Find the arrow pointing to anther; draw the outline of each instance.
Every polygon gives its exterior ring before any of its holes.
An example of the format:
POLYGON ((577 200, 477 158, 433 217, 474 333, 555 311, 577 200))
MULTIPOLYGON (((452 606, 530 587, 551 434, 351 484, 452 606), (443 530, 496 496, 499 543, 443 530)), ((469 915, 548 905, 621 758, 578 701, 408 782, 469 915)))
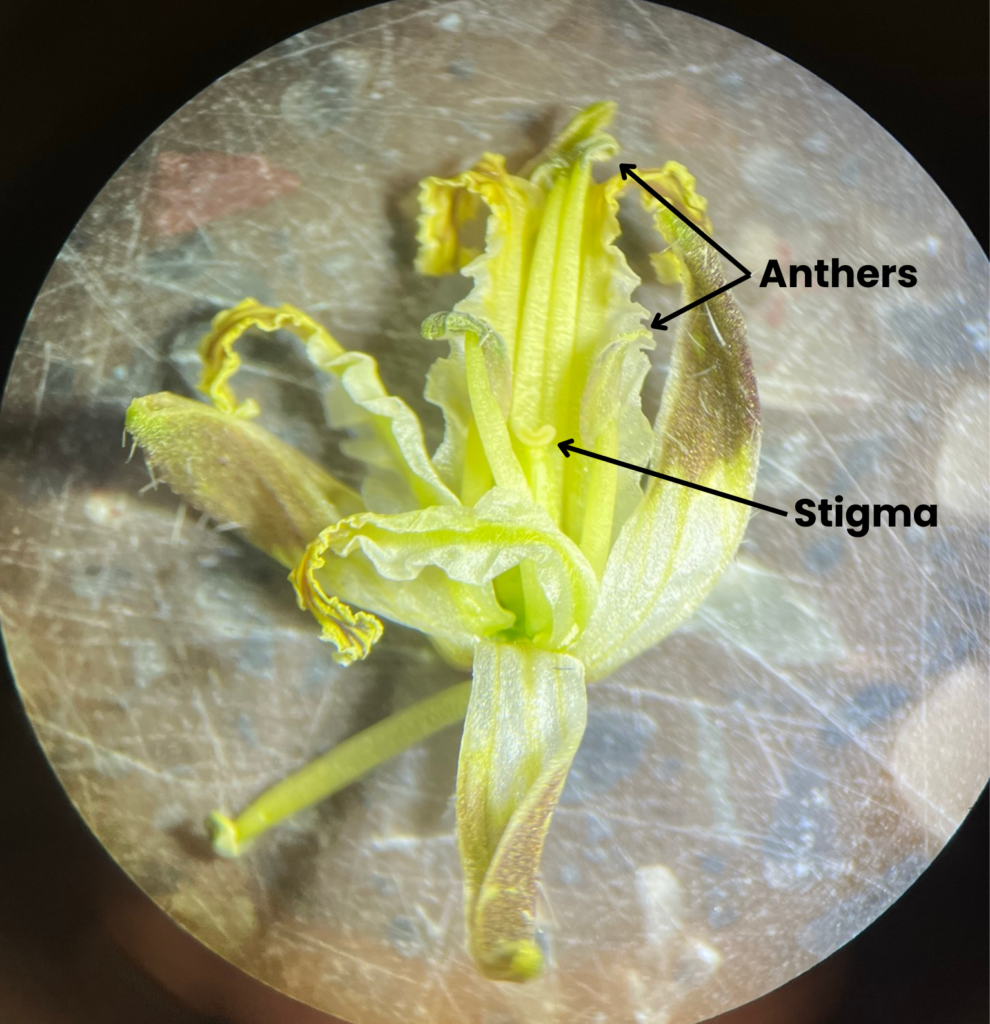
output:
POLYGON ((634 172, 635 164, 627 163, 620 163, 619 168, 622 179, 632 178, 643 188, 742 272, 742 276, 704 296, 665 316, 657 312, 651 324, 652 329, 667 330, 666 323, 683 313, 695 307, 751 278, 752 273, 692 221, 682 213, 634 172))
POLYGON ((789 512, 747 499, 675 477, 573 446, 573 438, 559 442, 558 446, 565 457, 570 457, 571 451, 580 454, 621 467, 717 496, 752 507, 787 517, 789 512))

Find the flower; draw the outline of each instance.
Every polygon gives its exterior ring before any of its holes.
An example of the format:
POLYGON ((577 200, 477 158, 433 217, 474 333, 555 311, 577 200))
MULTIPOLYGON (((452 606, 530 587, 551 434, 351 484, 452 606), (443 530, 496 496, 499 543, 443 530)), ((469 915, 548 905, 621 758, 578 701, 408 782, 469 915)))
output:
MULTIPOLYGON (((209 515, 239 524, 247 539, 289 567, 300 606, 312 612, 342 665, 369 655, 386 619, 422 630, 447 660, 472 671, 471 681, 449 688, 353 736, 262 795, 235 820, 219 812, 210 818, 217 852, 236 856, 272 823, 335 791, 414 742, 465 717, 458 769, 456 808, 469 951, 489 978, 520 981, 538 974, 542 964, 534 923, 537 879, 545 836, 586 722, 586 686, 661 640, 694 611, 737 551, 750 511, 742 504, 624 469, 598 460, 563 457, 556 444, 565 437, 602 454, 749 499, 754 490, 760 440, 758 401, 740 315, 731 294, 723 293, 678 317, 668 380, 653 428, 643 414, 639 397, 654 342, 632 293, 640 282, 616 244, 621 176, 595 181, 592 165, 617 154, 617 143, 605 130, 615 104, 596 103, 578 114, 545 152, 516 174, 494 153, 454 178, 427 177, 421 184, 417 267, 423 274, 465 273, 475 287, 453 311, 434 314, 422 325, 425 339, 450 343, 428 374, 424 398, 444 411, 445 437, 431 456, 413 409, 386 391, 369 354, 344 350, 324 327, 293 307, 267 308, 250 299, 218 315, 199 349, 204 367, 200 386, 211 406, 164 392, 134 401, 126 424, 159 477, 209 515), (255 423, 256 404, 237 401, 229 383, 240 362, 234 344, 247 328, 292 331, 304 342, 312 364, 331 378, 329 422, 351 434, 342 449, 368 467, 360 495, 255 423), (484 206, 489 211, 483 253, 466 241, 484 206)), ((666 248, 652 260, 663 280, 680 282, 687 303, 724 284, 717 255, 698 235, 643 190, 666 248)), ((685 168, 673 162, 639 175, 707 231, 706 205, 685 168)))

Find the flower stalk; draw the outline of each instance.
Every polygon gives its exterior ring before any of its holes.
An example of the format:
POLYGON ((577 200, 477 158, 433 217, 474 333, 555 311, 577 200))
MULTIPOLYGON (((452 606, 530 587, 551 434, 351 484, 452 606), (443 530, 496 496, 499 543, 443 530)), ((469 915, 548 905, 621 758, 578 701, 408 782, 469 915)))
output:
POLYGON ((461 682, 397 712, 340 743, 266 791, 233 819, 218 811, 213 812, 208 819, 215 852, 226 857, 238 857, 248 849, 255 839, 282 821, 335 794, 376 767, 426 738, 460 721, 466 712, 470 690, 470 682, 461 682))

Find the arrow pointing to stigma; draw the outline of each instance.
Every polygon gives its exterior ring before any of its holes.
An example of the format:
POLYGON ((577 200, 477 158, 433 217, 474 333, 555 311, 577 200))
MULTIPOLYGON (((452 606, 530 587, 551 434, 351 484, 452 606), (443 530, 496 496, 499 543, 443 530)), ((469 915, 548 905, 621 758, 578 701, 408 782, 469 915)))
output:
POLYGON ((788 517, 789 513, 783 510, 675 477, 573 446, 573 438, 559 442, 558 446, 565 457, 569 457, 572 452, 578 453, 598 460, 697 490, 782 516, 788 517))

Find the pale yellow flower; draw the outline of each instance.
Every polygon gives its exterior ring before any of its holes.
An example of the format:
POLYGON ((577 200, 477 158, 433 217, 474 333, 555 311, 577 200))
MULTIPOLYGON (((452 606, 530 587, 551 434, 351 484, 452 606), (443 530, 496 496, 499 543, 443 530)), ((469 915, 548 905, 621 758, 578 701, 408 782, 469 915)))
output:
MULTIPOLYGON (((758 403, 739 312, 727 292, 680 316, 660 412, 652 428, 639 403, 653 337, 642 323, 648 312, 630 298, 639 281, 619 249, 618 196, 628 184, 616 176, 596 182, 592 166, 617 154, 616 141, 604 131, 615 105, 600 102, 579 113, 550 147, 519 174, 508 173, 503 157, 488 153, 471 169, 451 179, 429 178, 421 183, 418 269, 425 274, 465 273, 475 288, 453 311, 433 315, 422 325, 425 339, 450 343, 428 374, 424 396, 445 414, 444 441, 430 455, 416 413, 384 389, 371 356, 343 349, 323 326, 292 307, 269 308, 249 299, 218 315, 200 347, 207 405, 165 393, 137 399, 126 423, 158 475, 193 504, 215 517, 240 524, 247 538, 287 566, 301 606, 312 611, 342 665, 368 656, 387 618, 424 632, 447 660, 472 671, 472 677, 361 732, 264 794, 235 820, 217 813, 211 821, 217 852, 235 856, 270 825, 354 780, 383 760, 466 715, 458 769, 457 824, 469 949, 482 973, 493 979, 526 980, 542 968, 534 920, 539 865, 547 829, 586 723, 586 687, 660 640, 693 613, 734 555, 749 519, 746 506, 688 488, 583 457, 565 458, 556 444, 567 438, 592 451, 746 498, 753 497, 760 439, 758 403), (304 341, 312 363, 335 381, 328 400, 330 423, 351 432, 343 450, 368 467, 360 495, 253 422, 257 406, 237 402, 229 383, 240 362, 234 344, 249 327, 291 331, 304 341), (488 209, 484 252, 468 247, 465 228, 488 209)), ((653 262, 665 281, 680 280, 685 304, 724 284, 718 256, 697 234, 643 191, 665 245, 653 262)), ((691 175, 677 163, 639 175, 707 231, 710 227, 691 175)))

